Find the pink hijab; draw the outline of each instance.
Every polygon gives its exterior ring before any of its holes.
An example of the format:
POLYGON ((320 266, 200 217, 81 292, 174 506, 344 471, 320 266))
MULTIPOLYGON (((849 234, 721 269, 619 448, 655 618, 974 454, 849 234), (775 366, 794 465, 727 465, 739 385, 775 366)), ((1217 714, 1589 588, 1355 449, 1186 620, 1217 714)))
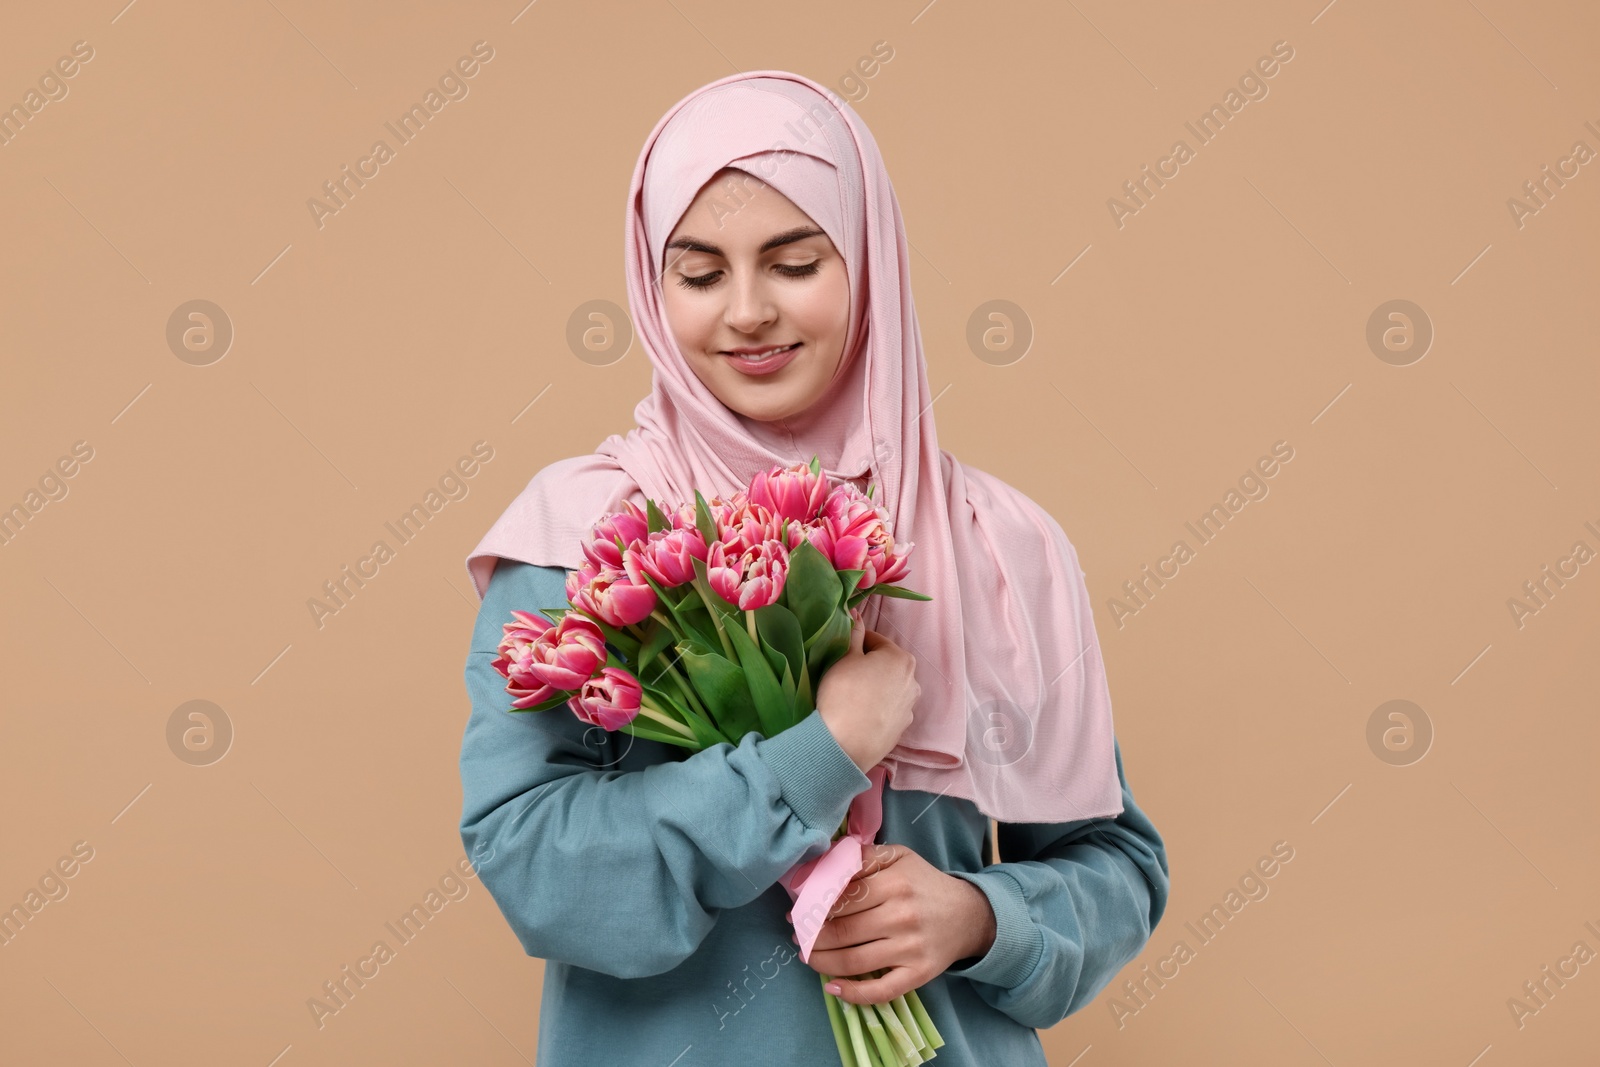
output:
POLYGON ((644 143, 632 178, 625 222, 626 278, 631 315, 654 370, 652 390, 635 408, 636 429, 606 438, 592 454, 557 460, 538 472, 467 557, 467 569, 481 598, 498 557, 575 570, 582 561, 579 545, 595 522, 625 501, 692 502, 694 490, 728 497, 760 470, 806 462, 816 453, 830 478, 877 482, 874 498, 888 510, 897 540, 915 543, 907 585, 934 598, 929 603, 870 596, 863 604, 865 623, 915 654, 921 693, 911 725, 885 760, 892 787, 962 797, 998 821, 1056 823, 1118 815, 1122 810, 1110 700, 1089 598, 1075 550, 1054 518, 1020 491, 940 450, 910 280, 909 251, 900 210, 875 140, 857 113, 837 95, 802 75, 771 70, 732 74, 688 94, 664 115, 644 143), (790 199, 827 233, 847 264, 853 306, 844 357, 824 397, 800 416, 768 424, 749 419, 722 405, 689 367, 669 330, 658 289, 666 240, 707 179, 729 165, 748 171, 790 199))

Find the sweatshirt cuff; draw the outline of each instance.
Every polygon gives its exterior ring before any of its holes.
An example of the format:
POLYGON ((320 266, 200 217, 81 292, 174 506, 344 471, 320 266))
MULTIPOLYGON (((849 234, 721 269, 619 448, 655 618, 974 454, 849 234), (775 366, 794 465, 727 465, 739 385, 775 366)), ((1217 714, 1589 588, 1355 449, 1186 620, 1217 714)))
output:
POLYGON ((871 781, 840 746, 819 713, 813 709, 803 720, 772 737, 758 739, 756 751, 778 780, 783 798, 807 828, 835 831, 843 821, 854 796, 870 787, 871 781))
POLYGON ((1043 956, 1044 940, 1042 932, 1032 920, 1020 883, 1004 870, 992 869, 976 872, 946 872, 953 876, 965 879, 978 887, 988 899, 994 914, 996 926, 995 940, 987 953, 968 966, 947 969, 945 974, 1012 990, 1031 974, 1043 956))

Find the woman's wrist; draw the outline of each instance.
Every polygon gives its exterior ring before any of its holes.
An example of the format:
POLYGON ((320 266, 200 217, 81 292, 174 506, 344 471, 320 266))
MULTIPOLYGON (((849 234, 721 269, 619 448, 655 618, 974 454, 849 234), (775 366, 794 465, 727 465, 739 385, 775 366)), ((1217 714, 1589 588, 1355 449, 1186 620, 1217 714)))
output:
POLYGON ((851 759, 863 773, 867 773, 879 760, 875 759, 865 762, 870 753, 862 739, 855 736, 847 720, 842 722, 840 716, 833 716, 819 707, 818 713, 839 746, 851 759))
POLYGON ((971 933, 962 953, 955 962, 968 959, 977 960, 987 955, 992 947, 997 936, 997 924, 993 909, 986 894, 974 884, 966 879, 951 876, 951 881, 961 886, 970 920, 961 924, 960 928, 971 933))

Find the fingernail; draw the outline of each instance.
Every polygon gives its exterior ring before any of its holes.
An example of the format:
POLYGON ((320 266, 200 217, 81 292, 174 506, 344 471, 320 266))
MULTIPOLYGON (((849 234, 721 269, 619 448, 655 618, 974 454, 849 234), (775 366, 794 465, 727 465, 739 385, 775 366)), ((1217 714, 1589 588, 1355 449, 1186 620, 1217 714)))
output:
POLYGON ((838 983, 835 982, 829 983, 824 986, 825 992, 836 996, 842 994, 842 988, 838 983))

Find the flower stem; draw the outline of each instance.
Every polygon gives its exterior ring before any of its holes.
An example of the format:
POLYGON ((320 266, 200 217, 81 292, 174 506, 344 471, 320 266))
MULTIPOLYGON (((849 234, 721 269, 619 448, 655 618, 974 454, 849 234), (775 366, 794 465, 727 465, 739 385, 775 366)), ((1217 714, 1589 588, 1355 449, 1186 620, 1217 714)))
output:
POLYGON ((873 1058, 869 1053, 866 1043, 859 1008, 852 1003, 841 998, 836 998, 845 1020, 853 1051, 855 1062, 849 1067, 868 1067, 873 1058))
MULTIPOLYGON (((843 1067, 857 1067, 844 1014, 838 999, 824 991, 824 998, 830 1021, 830 1025, 837 1045, 843 1067)), ((821 981, 824 986, 833 979, 825 974, 820 974, 821 981)))
POLYGON ((715 595, 697 576, 693 583, 700 594, 720 639, 726 657, 735 664, 739 662, 725 631, 720 611, 711 598, 715 595))
MULTIPOLYGON (((666 672, 670 674, 689 704, 715 729, 715 721, 695 694, 693 688, 675 667, 671 661, 666 661, 665 666, 666 672)), ((682 637, 674 625, 658 610, 652 612, 650 617, 654 619, 674 635, 675 641, 681 641, 682 637)), ((626 628, 643 643, 649 638, 641 624, 633 624, 626 628)))
POLYGON ((748 610, 745 614, 748 633, 753 643, 759 648, 760 644, 754 612, 748 610))
POLYGON ((907 1002, 913 1015, 916 1019, 922 1032, 928 1040, 931 1049, 939 1049, 945 1042, 927 1012, 917 992, 913 989, 905 994, 907 1002))
POLYGON ((710 723, 714 725, 715 721, 695 694, 692 686, 670 662, 667 666, 667 670, 694 709, 710 723))
POLYGON ((866 1036, 865 1044, 868 1054, 868 1058, 866 1062, 866 1067, 902 1067, 892 1061, 885 1063, 878 1053, 876 1044, 871 1040, 871 1032, 866 1030, 864 1021, 871 1013, 870 1009, 862 1006, 857 1006, 857 1012, 863 1021, 863 1029, 866 1036))
POLYGON ((905 994, 901 994, 893 999, 890 1003, 904 1030, 911 1038, 919 1054, 926 1049, 931 1053, 931 1048, 928 1041, 910 1010, 905 994))
POLYGON ((901 1023, 891 1004, 885 1003, 875 1003, 870 1006, 875 1011, 901 1059, 908 1064, 920 1064, 923 1058, 918 1054, 916 1045, 901 1023))
POLYGON ((692 740, 696 739, 693 731, 650 702, 648 698, 642 696, 639 713, 652 720, 692 740))
POLYGON ((900 1067, 903 1061, 896 1051, 875 1011, 871 1005, 862 1005, 859 1009, 868 1034, 876 1047, 879 1058, 888 1067, 900 1067))

